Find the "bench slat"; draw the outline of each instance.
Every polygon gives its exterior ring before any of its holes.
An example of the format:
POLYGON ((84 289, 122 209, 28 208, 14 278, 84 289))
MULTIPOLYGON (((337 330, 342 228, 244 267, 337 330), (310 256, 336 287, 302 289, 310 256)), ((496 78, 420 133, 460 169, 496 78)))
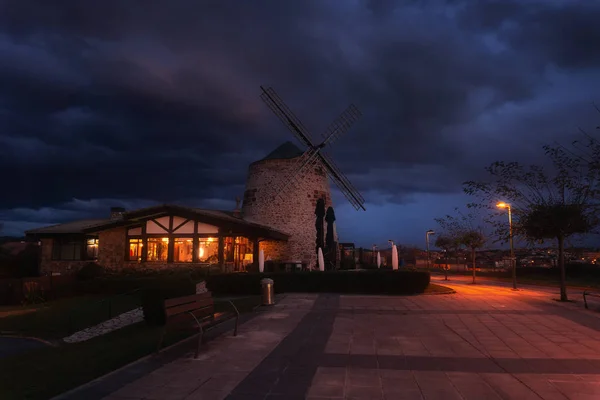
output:
POLYGON ((211 294, 210 292, 206 292, 206 293, 197 294, 180 297, 176 298, 166 299, 165 302, 165 306, 166 308, 195 301, 205 299, 211 298, 211 294))
POLYGON ((212 310, 213 305, 212 300, 206 300, 202 302, 196 302, 184 304, 164 309, 167 317, 179 314, 190 312, 195 312, 196 310, 200 310, 206 308, 211 308, 212 310))

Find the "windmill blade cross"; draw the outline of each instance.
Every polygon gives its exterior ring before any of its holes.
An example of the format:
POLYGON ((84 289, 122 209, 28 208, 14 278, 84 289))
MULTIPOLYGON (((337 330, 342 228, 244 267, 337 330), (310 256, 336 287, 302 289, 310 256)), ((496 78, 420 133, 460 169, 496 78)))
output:
POLYGON ((290 131, 304 144, 309 147, 315 147, 308 131, 301 122, 271 87, 266 89, 261 86, 263 92, 260 96, 265 103, 290 131))
POLYGON ((360 118, 362 114, 354 104, 351 104, 348 108, 339 115, 330 125, 322 136, 324 137, 323 145, 327 144, 331 145, 342 135, 349 130, 354 123, 360 118))
POLYGON ((361 209, 366 210, 364 206, 365 200, 355 187, 350 182, 333 161, 329 155, 323 152, 319 152, 318 156, 321 162, 329 174, 329 175, 348 200, 357 210, 361 209))
POLYGON ((300 179, 302 179, 302 173, 306 168, 315 164, 319 161, 318 154, 318 149, 309 148, 294 164, 290 169, 291 170, 282 181, 283 185, 273 185, 269 194, 273 196, 278 196, 283 198, 283 194, 287 188, 297 185, 300 179))

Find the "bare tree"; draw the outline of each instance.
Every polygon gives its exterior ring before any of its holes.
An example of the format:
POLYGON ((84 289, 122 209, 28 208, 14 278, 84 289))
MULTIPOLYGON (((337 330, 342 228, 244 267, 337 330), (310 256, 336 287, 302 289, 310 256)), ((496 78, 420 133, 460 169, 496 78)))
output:
POLYGON ((449 268, 448 259, 449 253, 453 246, 453 242, 451 238, 444 235, 440 235, 436 237, 435 246, 443 250, 445 254, 445 265, 444 270, 445 280, 448 280, 448 266, 449 268))
POLYGON ((476 284, 476 250, 485 246, 486 239, 482 228, 476 224, 477 216, 472 212, 465 214, 456 209, 457 216, 446 215, 444 218, 436 218, 435 220, 440 226, 454 247, 458 249, 464 245, 470 251, 472 264, 472 282, 476 284))
MULTIPOLYGON (((559 256, 561 301, 567 301, 564 249, 565 239, 577 234, 589 233, 597 224, 595 213, 597 209, 597 172, 582 159, 575 157, 563 146, 544 146, 552 167, 552 169, 534 165, 525 166, 516 162, 494 162, 486 169, 491 178, 485 182, 467 181, 464 185, 464 191, 479 198, 480 202, 477 206, 483 208, 494 209, 497 202, 510 203, 513 211, 513 234, 532 241, 556 239, 559 256)), ((496 221, 497 232, 506 232, 506 224, 500 224, 496 221)))

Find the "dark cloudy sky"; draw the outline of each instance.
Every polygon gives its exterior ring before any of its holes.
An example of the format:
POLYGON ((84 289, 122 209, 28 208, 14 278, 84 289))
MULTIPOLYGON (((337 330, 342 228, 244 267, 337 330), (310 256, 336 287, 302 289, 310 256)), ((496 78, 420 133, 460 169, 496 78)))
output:
POLYGON ((372 0, 251 1, 145 0, 0 0, 0 215, 5 234, 20 234, 26 229, 71 219, 104 216, 112 204, 135 208, 161 201, 227 209, 234 208, 234 196, 242 196, 248 163, 262 157, 291 136, 259 98, 261 84, 272 85, 316 136, 352 101, 362 110, 363 117, 336 145, 334 159, 366 198, 367 212, 357 212, 337 193, 338 228, 342 240, 368 246, 391 239, 422 245, 425 230, 436 227, 433 219, 469 201, 461 193, 461 181, 483 177, 483 167, 495 160, 540 160, 540 145, 556 139, 567 140, 581 127, 588 129, 599 124, 592 102, 600 102, 600 2, 589 0, 410 1, 372 0))

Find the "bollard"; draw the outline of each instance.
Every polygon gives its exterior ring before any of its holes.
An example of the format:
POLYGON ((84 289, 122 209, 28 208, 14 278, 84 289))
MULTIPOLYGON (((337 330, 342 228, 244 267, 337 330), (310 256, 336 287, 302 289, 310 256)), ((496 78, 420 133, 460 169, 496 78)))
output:
POLYGON ((272 279, 271 279, 266 278, 261 280, 262 296, 262 305, 274 305, 274 283, 272 279))

